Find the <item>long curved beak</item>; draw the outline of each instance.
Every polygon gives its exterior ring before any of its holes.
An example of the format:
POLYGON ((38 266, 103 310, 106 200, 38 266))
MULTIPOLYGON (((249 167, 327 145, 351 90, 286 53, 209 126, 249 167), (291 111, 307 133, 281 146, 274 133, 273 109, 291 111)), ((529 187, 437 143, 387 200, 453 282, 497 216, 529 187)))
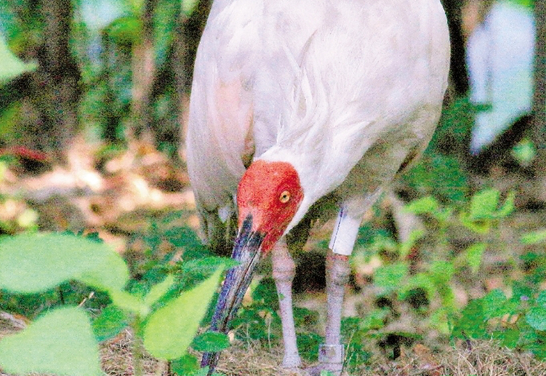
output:
MULTIPOLYGON (((250 284, 256 267, 260 259, 261 253, 260 248, 265 235, 258 232, 252 231, 252 215, 248 215, 243 222, 236 239, 232 255, 232 259, 239 261, 240 264, 232 268, 227 273, 218 300, 211 324, 210 331, 227 333, 228 329, 228 324, 235 315, 250 284)), ((208 376, 212 374, 217 364, 219 357, 219 353, 204 353, 201 363, 201 367, 209 366, 208 376)))

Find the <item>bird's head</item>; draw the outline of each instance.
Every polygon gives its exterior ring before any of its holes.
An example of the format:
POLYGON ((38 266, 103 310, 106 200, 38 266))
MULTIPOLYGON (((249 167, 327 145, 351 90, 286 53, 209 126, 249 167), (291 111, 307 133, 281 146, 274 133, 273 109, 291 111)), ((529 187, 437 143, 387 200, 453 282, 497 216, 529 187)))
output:
POLYGON ((282 235, 296 213, 303 198, 303 193, 298 174, 292 165, 286 162, 270 162, 258 160, 249 167, 241 180, 238 188, 237 201, 239 216, 239 231, 238 242, 246 238, 256 237, 261 239, 261 252, 268 252, 282 235), (247 230, 245 226, 250 226, 247 230))
MULTIPOLYGON (((237 196, 237 202, 239 214, 239 228, 233 251, 232 258, 240 263, 228 271, 221 291, 212 321, 211 330, 223 332, 227 331, 229 322, 236 312, 251 281, 256 266, 262 254, 268 252, 284 233, 297 211, 304 197, 298 174, 292 165, 286 162, 273 162, 258 160, 251 164, 240 181, 237 196)), ((218 358, 218 354, 208 354, 203 357, 202 366, 209 366, 212 373, 218 358)))

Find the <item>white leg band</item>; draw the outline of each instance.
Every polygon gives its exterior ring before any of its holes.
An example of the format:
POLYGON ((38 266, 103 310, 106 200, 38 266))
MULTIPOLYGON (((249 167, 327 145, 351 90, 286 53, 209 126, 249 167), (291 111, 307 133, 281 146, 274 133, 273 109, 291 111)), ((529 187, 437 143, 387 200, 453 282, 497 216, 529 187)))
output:
POLYGON ((361 223, 361 219, 354 218, 348 215, 347 211, 343 206, 339 211, 336 223, 329 246, 329 247, 334 253, 347 256, 350 256, 353 250, 356 239, 358 235, 358 231, 361 223))

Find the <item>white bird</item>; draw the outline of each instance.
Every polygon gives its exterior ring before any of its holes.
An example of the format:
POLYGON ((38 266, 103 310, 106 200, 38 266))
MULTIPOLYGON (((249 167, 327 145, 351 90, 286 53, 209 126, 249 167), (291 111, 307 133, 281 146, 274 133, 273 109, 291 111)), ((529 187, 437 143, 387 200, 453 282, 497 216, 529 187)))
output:
MULTIPOLYGON (((448 79, 450 47, 446 18, 440 0, 215 0, 199 46, 195 65, 187 140, 187 164, 206 240, 216 244, 228 233, 230 219, 238 215, 238 231, 232 255, 241 264, 228 271, 210 330, 225 332, 249 285, 256 265, 263 255, 271 252, 274 276, 279 296, 284 343, 283 367, 296 368, 301 366, 293 320, 291 283, 296 269, 286 246, 299 223, 304 230, 310 226, 310 218, 327 217, 332 203, 338 204, 337 219, 327 254, 327 300, 328 312, 325 342, 319 352, 320 368, 341 373, 345 351, 340 341, 340 325, 344 288, 349 276, 348 258, 352 251, 363 216, 392 179, 425 149, 437 124, 448 79)), ((202 365, 214 369, 219 355, 206 353, 202 365)))

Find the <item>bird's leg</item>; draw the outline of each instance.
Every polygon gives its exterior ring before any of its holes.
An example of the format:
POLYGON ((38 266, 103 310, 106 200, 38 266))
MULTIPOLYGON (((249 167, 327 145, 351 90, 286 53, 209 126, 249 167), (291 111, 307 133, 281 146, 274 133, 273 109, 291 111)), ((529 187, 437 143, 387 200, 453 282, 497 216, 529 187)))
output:
POLYGON ((350 215, 349 211, 347 206, 342 206, 339 213, 333 235, 330 242, 326 262, 327 306, 327 312, 326 335, 325 344, 322 344, 319 349, 319 355, 320 369, 329 371, 339 376, 343 368, 344 354, 344 347, 341 343, 340 333, 341 323, 341 317, 345 287, 349 279, 350 274, 349 257, 352 252, 357 236, 361 220, 361 216, 350 215))
POLYGON ((288 248, 285 239, 281 238, 274 247, 272 251, 273 277, 275 281, 278 294, 282 324, 284 347, 284 356, 282 365, 286 368, 297 368, 301 366, 301 359, 298 352, 293 314, 292 297, 292 283, 295 273, 295 264, 288 251, 288 248))
POLYGON ((322 344, 319 349, 319 360, 321 364, 321 369, 330 371, 338 374, 342 371, 344 358, 344 347, 341 343, 340 329, 341 325, 341 316, 345 287, 349 279, 350 271, 348 256, 344 255, 336 254, 329 250, 327 255, 326 266, 327 300, 327 312, 326 335, 325 344, 322 344))

